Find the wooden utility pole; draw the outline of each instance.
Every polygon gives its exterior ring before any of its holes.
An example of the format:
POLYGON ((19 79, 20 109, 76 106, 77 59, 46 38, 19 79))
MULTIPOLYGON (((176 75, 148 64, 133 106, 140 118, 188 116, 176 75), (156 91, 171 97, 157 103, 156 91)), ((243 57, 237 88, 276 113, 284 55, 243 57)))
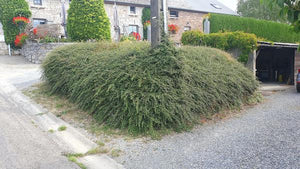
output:
POLYGON ((151 0, 151 43, 152 47, 155 47, 160 44, 161 40, 161 27, 160 29, 161 23, 161 11, 160 13, 161 5, 161 0, 151 0))

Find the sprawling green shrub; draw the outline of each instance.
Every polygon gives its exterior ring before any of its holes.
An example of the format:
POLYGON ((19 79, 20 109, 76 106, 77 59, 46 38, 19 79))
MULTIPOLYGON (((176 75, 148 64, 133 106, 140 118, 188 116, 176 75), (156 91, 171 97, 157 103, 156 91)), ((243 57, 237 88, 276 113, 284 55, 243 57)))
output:
POLYGON ((108 40, 111 38, 110 31, 110 22, 108 17, 104 8, 104 4, 103 0, 72 0, 70 4, 70 8, 68 11, 68 17, 67 22, 68 20, 67 28, 68 34, 72 40, 76 41, 99 40, 108 40))
POLYGON ((229 32, 219 33, 203 34, 202 32, 198 31, 188 31, 183 33, 182 38, 181 40, 184 45, 203 46, 209 46, 215 48, 216 48, 227 51, 238 49, 242 52, 239 57, 238 60, 243 63, 247 63, 249 54, 251 52, 257 47, 257 38, 254 34, 250 34, 241 32, 229 32))
POLYGON ((6 44, 10 44, 13 48, 14 46, 14 42, 16 38, 16 34, 17 36, 20 32, 20 28, 16 26, 13 22, 13 17, 20 16, 27 17, 28 19, 31 15, 28 4, 25 0, 0 0, 0 22, 2 23, 3 27, 4 34, 5 36, 5 40, 6 44))
POLYGON ((252 18, 248 18, 235 16, 216 14, 212 14, 210 15, 211 27, 211 32, 214 33, 228 31, 232 32, 237 31, 242 31, 248 33, 252 33, 256 35, 257 37, 266 39, 267 40, 277 42, 287 42, 289 43, 300 42, 300 33, 296 33, 292 27, 286 24, 269 21, 263 20, 259 20, 252 18))
POLYGON ((152 50, 148 44, 143 42, 126 42, 118 44, 108 43, 94 43, 76 44, 62 47, 50 53, 43 64, 44 76, 53 93, 63 94, 79 105, 82 109, 90 111, 99 122, 118 128, 125 128, 132 132, 147 132, 164 128, 182 129, 193 124, 194 120, 201 115, 216 113, 220 110, 239 105, 257 89, 257 83, 250 71, 233 59, 226 53, 216 49, 200 47, 184 47, 178 50, 168 45, 163 45, 152 50))

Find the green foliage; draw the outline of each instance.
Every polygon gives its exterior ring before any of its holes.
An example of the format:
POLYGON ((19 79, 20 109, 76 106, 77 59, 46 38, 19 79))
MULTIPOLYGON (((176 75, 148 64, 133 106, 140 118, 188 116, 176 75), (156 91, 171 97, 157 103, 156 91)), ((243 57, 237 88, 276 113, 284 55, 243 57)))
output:
POLYGON ((300 31, 300 4, 299 0, 260 0, 262 1, 269 4, 271 8, 271 9, 275 7, 273 6, 278 6, 281 8, 280 15, 283 16, 287 17, 287 18, 293 25, 296 31, 300 31))
POLYGON ((260 3, 261 0, 240 0, 238 3, 238 5, 237 10, 240 15, 244 17, 252 17, 257 19, 270 20, 278 22, 278 21, 281 22, 287 23, 287 19, 286 18, 279 15, 280 11, 280 7, 277 5, 272 8, 272 9, 265 3, 260 3))
POLYGON ((165 42, 157 48, 152 49, 148 43, 141 42, 106 43, 83 43, 65 46, 55 50, 48 55, 43 65, 44 77, 52 92, 64 95, 84 109, 92 113, 99 123, 104 123, 110 127, 125 129, 133 133, 152 133, 156 130, 170 128, 176 131, 186 129, 192 125, 198 117, 216 113, 220 110, 239 106, 255 91, 258 85, 251 72, 224 52, 215 49, 200 47, 184 47, 176 49, 165 42))
POLYGON ((300 33, 296 33, 291 26, 290 26, 286 24, 269 21, 262 20, 258 20, 253 18, 247 18, 235 16, 216 14, 211 14, 210 18, 211 24, 211 31, 212 33, 216 33, 222 31, 231 31, 229 32, 242 31, 248 33, 252 33, 256 35, 257 37, 266 39, 267 40, 277 42, 284 42, 291 43, 300 42, 300 33))
POLYGON ((108 17, 104 8, 104 4, 103 0, 72 0, 70 4, 70 8, 68 11, 68 17, 67 21, 68 21, 67 27, 68 33, 72 40, 76 41, 99 40, 110 40, 111 37, 110 32, 110 22, 108 17))
POLYGON ((137 41, 135 37, 131 36, 122 36, 120 40, 120 42, 129 41, 137 41))
POLYGON ((16 34, 17 36, 20 32, 20 29, 24 29, 16 26, 13 22, 13 17, 19 16, 23 16, 29 18, 31 15, 31 11, 30 13, 29 7, 26 1, 24 0, 0 0, 0 22, 2 23, 5 37, 5 40, 6 44, 10 44, 12 47, 16 47, 14 45, 15 38, 16 40, 16 34))
MULTIPOLYGON (((142 23, 144 24, 148 21, 150 21, 151 17, 151 12, 150 8, 144 8, 142 12, 142 23)), ((144 39, 148 39, 147 35, 148 37, 147 31, 147 27, 144 26, 143 29, 143 35, 144 39)))
POLYGON ((253 51, 257 46, 257 38, 254 34, 250 34, 241 32, 232 32, 218 33, 204 34, 199 31, 186 31, 188 32, 184 32, 182 36, 182 40, 181 40, 184 45, 203 46, 209 46, 215 48, 216 48, 227 51, 238 49, 242 52, 238 59, 241 62, 247 64, 248 60, 249 53, 253 51))

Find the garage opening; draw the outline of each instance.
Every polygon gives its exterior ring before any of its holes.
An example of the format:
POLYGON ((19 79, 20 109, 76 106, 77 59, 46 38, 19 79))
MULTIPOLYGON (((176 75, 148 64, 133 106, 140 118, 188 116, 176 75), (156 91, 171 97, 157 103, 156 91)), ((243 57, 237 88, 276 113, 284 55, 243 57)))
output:
POLYGON ((256 70, 257 70, 256 74, 258 78, 261 82, 273 82, 286 84, 293 85, 294 83, 294 72, 295 58, 295 54, 296 48, 278 46, 274 45, 261 45, 258 50, 257 52, 256 65, 256 70))

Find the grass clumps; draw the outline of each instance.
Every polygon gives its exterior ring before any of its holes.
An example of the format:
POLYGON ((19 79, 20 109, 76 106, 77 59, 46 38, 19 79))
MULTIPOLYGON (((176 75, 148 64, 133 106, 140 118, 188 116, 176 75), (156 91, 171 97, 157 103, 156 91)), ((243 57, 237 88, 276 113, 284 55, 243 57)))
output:
POLYGON ((58 129, 58 131, 64 131, 68 128, 65 126, 60 126, 58 129))
POLYGON ((50 53, 43 64, 44 76, 52 93, 57 93, 65 96, 77 104, 83 109, 92 113, 98 122, 115 128, 126 129, 132 133, 147 133, 162 129, 171 128, 177 131, 186 129, 194 124, 196 118, 202 115, 217 113, 219 110, 241 105, 250 96, 254 93, 258 85, 252 74, 242 65, 220 50, 201 47, 184 47, 178 50, 166 43, 152 50, 148 43, 130 42, 118 44, 103 42, 101 43, 82 43, 62 47, 50 53))

